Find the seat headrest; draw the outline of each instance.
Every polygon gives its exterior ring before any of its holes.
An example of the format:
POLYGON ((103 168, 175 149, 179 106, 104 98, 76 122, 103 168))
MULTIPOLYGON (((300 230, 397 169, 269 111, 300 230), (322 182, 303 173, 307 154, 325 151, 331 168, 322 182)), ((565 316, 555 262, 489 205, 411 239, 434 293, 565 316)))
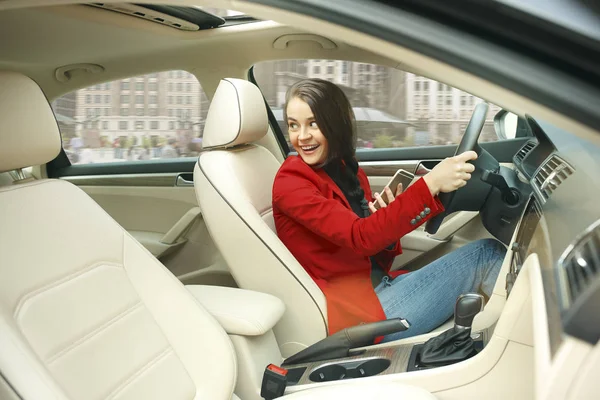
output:
POLYGON ((0 172, 10 171, 15 169, 44 164, 55 158, 59 153, 61 146, 61 140, 58 126, 52 110, 44 94, 40 88, 33 80, 19 73, 4 71, 0 71, 0 172))
POLYGON ((252 83, 241 79, 227 78, 221 80, 210 105, 203 134, 203 148, 209 148, 230 147, 255 141, 261 139, 268 131, 268 119, 264 99, 259 89, 252 83))

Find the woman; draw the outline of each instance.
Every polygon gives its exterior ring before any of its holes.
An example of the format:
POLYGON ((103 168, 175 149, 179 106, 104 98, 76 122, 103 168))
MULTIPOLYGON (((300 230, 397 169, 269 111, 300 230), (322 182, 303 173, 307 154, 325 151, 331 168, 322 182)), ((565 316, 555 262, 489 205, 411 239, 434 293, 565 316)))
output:
POLYGON ((406 318, 412 325, 409 330, 386 336, 384 342, 429 332, 452 316, 455 300, 462 293, 480 291, 490 297, 505 254, 505 246, 494 240, 481 240, 467 245, 414 272, 390 271, 394 257, 401 253, 400 238, 444 210, 437 197, 439 192, 450 192, 464 186, 474 168, 468 161, 477 158, 476 152, 467 152, 444 160, 405 191, 398 187, 396 198, 389 188, 382 194, 390 200, 387 206, 379 194, 372 195, 367 177, 355 159, 355 120, 351 105, 341 89, 330 82, 318 79, 299 81, 288 90, 284 112, 291 142, 298 155, 288 157, 278 171, 273 188, 273 207, 276 230, 279 237, 325 294, 327 305, 329 334, 350 326, 397 317, 406 318), (378 211, 374 206, 374 201, 382 206, 378 211))

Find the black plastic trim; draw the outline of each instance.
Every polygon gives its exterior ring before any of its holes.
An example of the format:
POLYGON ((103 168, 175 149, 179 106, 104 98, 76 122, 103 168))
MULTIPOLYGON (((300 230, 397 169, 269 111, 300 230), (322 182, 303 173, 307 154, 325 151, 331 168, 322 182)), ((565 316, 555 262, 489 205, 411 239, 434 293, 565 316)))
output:
POLYGON ((48 176, 52 178, 57 177, 56 172, 69 167, 72 165, 65 152, 63 148, 61 147, 59 154, 52 160, 46 164, 46 172, 48 176))
POLYGON ((346 328, 313 344, 284 360, 282 366, 292 365, 347 357, 352 349, 372 345, 376 338, 382 336, 405 331, 410 328, 410 323, 406 320, 402 318, 391 318, 370 323, 357 325, 346 328))
POLYGON ((192 173, 198 157, 186 157, 171 160, 167 159, 150 160, 144 161, 120 162, 97 164, 93 164, 71 165, 66 167, 56 168, 48 168, 47 173, 50 178, 54 178, 74 176, 99 175, 133 174, 168 173, 192 173))
MULTIPOLYGON (((285 157, 290 154, 290 149, 288 145, 284 135, 269 105, 263 95, 263 99, 264 99, 270 126, 276 137, 282 151, 285 157)), ((248 80, 252 83, 256 85, 260 91, 260 87, 256 81, 254 74, 254 65, 248 70, 248 80)))
MULTIPOLYGON (((438 368, 442 366, 426 366, 420 365, 420 361, 422 350, 425 344, 416 344, 412 349, 410 354, 406 373, 407 372, 419 371, 429 369, 438 368)), ((483 340, 474 340, 474 349, 477 352, 469 357, 470 358, 474 356, 483 350, 484 346, 483 340)), ((449 363, 445 365, 450 365, 455 363, 449 363)))
POLYGON ((597 344, 600 339, 600 316, 597 309, 600 305, 600 276, 596 276, 594 280, 586 290, 576 299, 574 303, 567 311, 563 317, 563 324, 565 333, 587 342, 593 346, 597 344))
MULTIPOLYGON (((485 29, 485 23, 475 27, 462 24, 453 24, 448 20, 439 21, 441 10, 434 7, 444 2, 427 2, 427 8, 412 0, 401 1, 347 0, 343 2, 327 2, 320 0, 247 0, 251 2, 279 8, 324 20, 388 41, 441 61, 531 99, 594 129, 600 126, 600 114, 595 104, 600 104, 600 83, 597 75, 587 70, 562 69, 549 60, 560 62, 561 58, 556 56, 552 58, 546 53, 544 58, 536 57, 541 50, 530 41, 521 47, 515 46, 514 40, 497 34, 490 38, 491 32, 485 29)), ((446 0, 446 6, 454 5, 461 13, 470 14, 472 18, 483 18, 487 21, 494 18, 498 5, 495 1, 479 2, 488 8, 471 8, 474 2, 462 0, 446 0)), ((504 29, 512 29, 516 25, 523 24, 521 18, 528 14, 512 8, 513 15, 504 15, 504 29)), ((586 46, 588 60, 600 60, 600 51, 590 45, 591 41, 582 41, 577 45, 586 46)), ((537 24, 531 29, 540 28, 537 24)))
MULTIPOLYGON (((357 149, 356 154, 359 161, 391 161, 414 160, 426 160, 441 159, 454 156, 457 145, 446 145, 442 146, 428 146, 378 149, 357 149)), ((502 162, 512 163, 512 158, 525 142, 531 140, 531 137, 522 138, 491 142, 480 143, 481 147, 492 155, 497 161, 502 162)))
POLYGON ((171 16, 198 25, 200 29, 210 29, 218 27, 226 23, 226 19, 207 12, 199 8, 175 6, 171 6, 150 4, 134 4, 137 6, 145 8, 171 16))
POLYGON ((294 367, 296 368, 292 368, 288 369, 287 379, 287 383, 289 386, 296 385, 300 380, 304 374, 307 369, 307 367, 294 367))

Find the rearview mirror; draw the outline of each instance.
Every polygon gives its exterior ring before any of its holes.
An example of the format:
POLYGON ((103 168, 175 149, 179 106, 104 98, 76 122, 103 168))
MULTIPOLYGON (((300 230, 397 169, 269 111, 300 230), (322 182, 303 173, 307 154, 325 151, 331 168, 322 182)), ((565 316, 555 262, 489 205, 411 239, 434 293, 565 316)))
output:
POLYGON ((497 135, 499 139, 503 140, 510 139, 514 139, 517 134, 517 128, 519 117, 515 114, 508 112, 505 110, 501 110, 494 116, 494 127, 497 135))

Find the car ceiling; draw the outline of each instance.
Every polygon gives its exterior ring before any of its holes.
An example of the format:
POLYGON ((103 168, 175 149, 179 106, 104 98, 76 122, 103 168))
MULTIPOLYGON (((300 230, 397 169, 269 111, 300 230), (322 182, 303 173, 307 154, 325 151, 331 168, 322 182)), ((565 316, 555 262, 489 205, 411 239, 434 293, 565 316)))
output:
POLYGON ((346 59, 396 67, 398 63, 338 41, 334 50, 323 49, 316 41, 291 42, 286 49, 274 49, 273 42, 282 35, 306 33, 271 21, 263 21, 194 32, 182 31, 138 18, 84 5, 60 6, 20 9, 0 11, 0 68, 19 71, 33 78, 42 87, 48 98, 52 99, 78 88, 126 77, 164 70, 185 69, 197 75, 207 93, 211 93, 218 80, 205 82, 202 78, 218 72, 220 76, 245 77, 248 68, 262 60, 293 58, 313 58, 346 59), (56 68, 78 63, 99 64, 105 69, 102 73, 95 74, 85 73, 75 74, 68 83, 59 82, 55 77, 56 68))
MULTIPOLYGON (((221 77, 246 78, 249 66, 265 60, 309 58, 348 60, 395 67, 434 79, 488 100, 504 108, 521 114, 529 113, 594 142, 600 141, 596 130, 499 85, 420 53, 360 32, 310 17, 246 1, 228 0, 162 0, 164 4, 195 4, 237 10, 259 18, 276 20, 283 24, 267 21, 194 32, 182 32, 162 25, 89 6, 71 5, 79 0, 0 0, 0 68, 21 72, 36 80, 50 100, 77 89, 99 83, 164 70, 185 69, 195 74, 210 99, 221 77), (284 50, 274 49, 273 42, 282 35, 297 33, 320 34, 334 41, 337 46, 334 50, 325 50, 315 42, 293 42, 284 50), (60 83, 54 75, 57 68, 74 63, 100 63, 105 69, 101 74, 77 74, 67 83, 60 83)), ((119 2, 114 0, 107 0, 106 4, 119 2)))

